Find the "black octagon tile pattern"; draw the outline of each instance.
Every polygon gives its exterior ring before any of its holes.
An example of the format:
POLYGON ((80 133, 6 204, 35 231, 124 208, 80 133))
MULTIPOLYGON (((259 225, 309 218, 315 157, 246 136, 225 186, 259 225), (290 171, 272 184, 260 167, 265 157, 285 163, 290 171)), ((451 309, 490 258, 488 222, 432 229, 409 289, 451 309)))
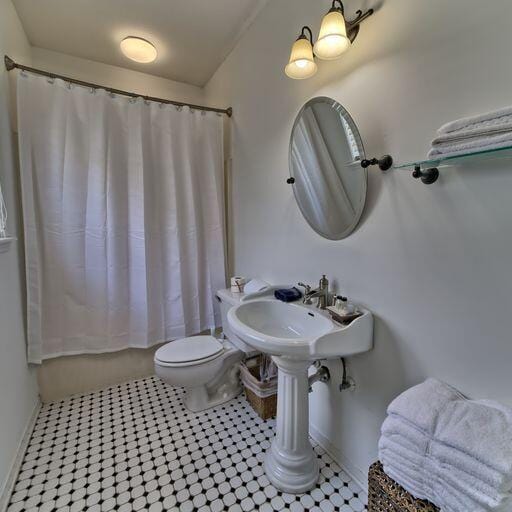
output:
POLYGON ((33 512, 106 512, 159 511, 194 512, 286 511, 361 512, 365 510, 365 498, 361 490, 321 447, 314 443, 321 470, 319 485, 309 493, 298 495, 283 493, 271 485, 264 473, 263 464, 264 454, 274 435, 275 421, 261 421, 242 396, 227 403, 200 413, 189 412, 183 405, 183 389, 169 387, 154 376, 44 405, 37 420, 9 505, 8 512, 28 511, 33 512))

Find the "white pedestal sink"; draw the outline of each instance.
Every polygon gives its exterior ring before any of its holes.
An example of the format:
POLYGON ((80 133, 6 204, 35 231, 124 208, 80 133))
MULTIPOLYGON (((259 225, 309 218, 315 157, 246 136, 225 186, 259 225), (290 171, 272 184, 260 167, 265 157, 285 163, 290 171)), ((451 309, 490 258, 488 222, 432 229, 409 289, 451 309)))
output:
POLYGON ((265 463, 266 475, 274 486, 288 493, 303 493, 315 486, 319 473, 317 460, 309 441, 308 382, 308 368, 314 360, 343 357, 371 350, 373 343, 373 319, 370 311, 362 310, 364 314, 345 327, 332 321, 327 312, 311 307, 272 300, 258 300, 241 304, 231 309, 228 314, 228 321, 234 332, 255 349, 272 355, 279 369, 276 436, 266 456, 265 463))

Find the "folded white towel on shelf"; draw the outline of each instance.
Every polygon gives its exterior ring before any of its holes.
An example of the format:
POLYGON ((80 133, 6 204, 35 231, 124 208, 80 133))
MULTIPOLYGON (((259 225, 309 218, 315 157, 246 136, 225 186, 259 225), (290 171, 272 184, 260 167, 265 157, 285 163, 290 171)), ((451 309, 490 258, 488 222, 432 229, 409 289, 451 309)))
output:
POLYGON ((512 145, 512 131, 503 134, 483 136, 479 138, 467 140, 456 143, 443 143, 432 147, 428 153, 429 158, 443 157, 463 155, 470 152, 483 151, 495 149, 500 149, 512 145))
POLYGON ((452 144, 480 139, 486 136, 498 135, 510 133, 512 132, 512 118, 508 123, 501 124, 493 128, 473 129, 461 130, 439 135, 433 139, 431 143, 433 148, 442 144, 452 144))
POLYGON ((459 131, 459 130, 491 128, 499 125, 508 123, 512 121, 512 106, 508 106, 497 110, 473 116, 463 118, 446 123, 438 129, 438 133, 443 134, 459 131))

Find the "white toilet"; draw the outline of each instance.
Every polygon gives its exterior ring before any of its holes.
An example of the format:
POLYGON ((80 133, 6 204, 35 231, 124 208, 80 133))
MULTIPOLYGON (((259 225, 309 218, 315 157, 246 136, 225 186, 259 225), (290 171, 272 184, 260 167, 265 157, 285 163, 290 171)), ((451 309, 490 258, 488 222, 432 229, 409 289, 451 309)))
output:
POLYGON ((185 388, 185 406, 190 410, 196 412, 221 404, 237 396, 242 390, 239 378, 238 363, 248 355, 253 354, 254 350, 236 336, 229 327, 227 319, 227 313, 231 307, 240 303, 241 294, 235 294, 228 290, 218 290, 217 295, 220 305, 222 318, 223 340, 219 340, 212 336, 196 336, 175 340, 164 345, 156 351, 154 359, 156 374, 165 382, 171 385, 185 388))

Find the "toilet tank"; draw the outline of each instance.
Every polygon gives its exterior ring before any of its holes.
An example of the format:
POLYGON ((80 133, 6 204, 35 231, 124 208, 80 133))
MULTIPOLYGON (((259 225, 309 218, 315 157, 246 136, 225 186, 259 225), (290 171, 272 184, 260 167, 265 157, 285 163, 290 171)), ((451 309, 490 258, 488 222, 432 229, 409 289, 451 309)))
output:
POLYGON ((244 294, 242 293, 234 293, 227 289, 218 290, 216 296, 219 303, 221 314, 223 334, 233 345, 247 354, 257 353, 253 348, 238 337, 230 328, 227 318, 228 311, 234 306, 239 305, 244 294))

